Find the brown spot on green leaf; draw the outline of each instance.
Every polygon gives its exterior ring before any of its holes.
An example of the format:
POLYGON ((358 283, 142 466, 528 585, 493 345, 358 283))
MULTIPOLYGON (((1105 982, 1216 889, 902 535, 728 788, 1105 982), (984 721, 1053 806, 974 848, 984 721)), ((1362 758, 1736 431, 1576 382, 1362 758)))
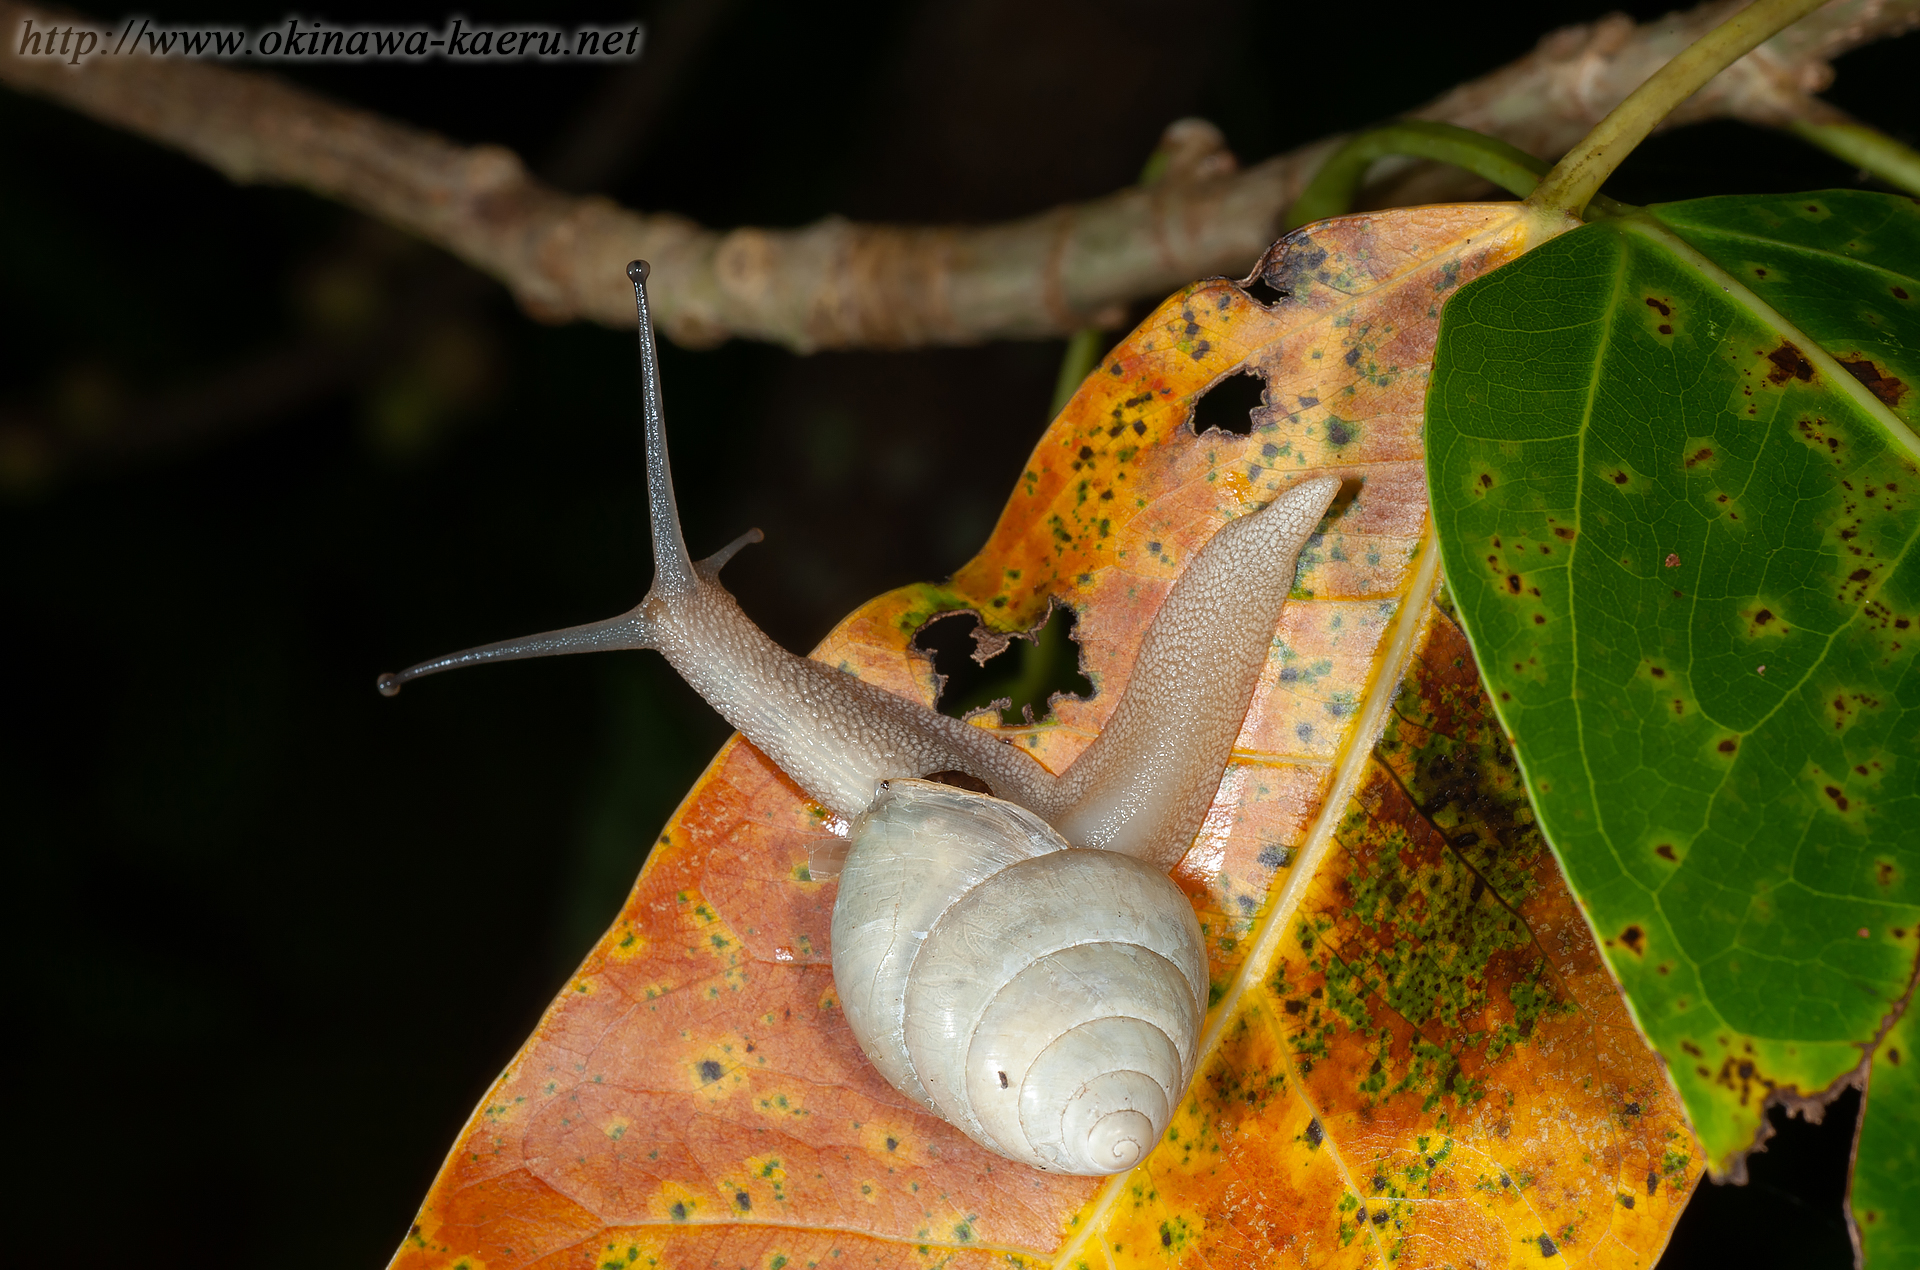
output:
POLYGON ((1908 385, 1866 357, 1857 355, 1838 359, 1841 366, 1864 385, 1877 399, 1890 408, 1897 407, 1908 390, 1908 385))
POLYGON ((1783 341, 1778 347, 1762 355, 1775 367, 1767 376, 1769 382, 1778 385, 1791 381, 1808 382, 1813 378, 1814 368, 1799 348, 1789 341, 1783 341))

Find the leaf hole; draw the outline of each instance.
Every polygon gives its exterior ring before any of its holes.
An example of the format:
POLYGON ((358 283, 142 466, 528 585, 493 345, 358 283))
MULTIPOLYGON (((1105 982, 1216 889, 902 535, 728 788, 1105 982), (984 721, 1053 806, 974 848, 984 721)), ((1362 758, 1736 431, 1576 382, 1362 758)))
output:
POLYGON ((1288 293, 1272 285, 1263 274, 1248 282, 1239 283, 1240 288, 1250 299, 1264 307, 1270 308, 1282 300, 1288 298, 1288 293))
POLYGON ((1197 436, 1211 429, 1239 436, 1250 435, 1253 425, 1253 412, 1264 404, 1265 380, 1251 371, 1242 371, 1226 377, 1208 388, 1194 403, 1193 430, 1197 436))
POLYGON ((936 709, 952 717, 963 718, 982 710, 996 710, 1001 723, 1016 726, 1035 723, 1051 714, 1051 699, 1057 694, 1086 700, 1095 692, 1081 665, 1079 646, 1073 639, 1075 616, 1070 606, 1055 603, 1045 622, 1033 631, 1006 636, 989 631, 972 611, 946 615, 929 622, 915 637, 914 647, 931 658, 939 686, 936 709))

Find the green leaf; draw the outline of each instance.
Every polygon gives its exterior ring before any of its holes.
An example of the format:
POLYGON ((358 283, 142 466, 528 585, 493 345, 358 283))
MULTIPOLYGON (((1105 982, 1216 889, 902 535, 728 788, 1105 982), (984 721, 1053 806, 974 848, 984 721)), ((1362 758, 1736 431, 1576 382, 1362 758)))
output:
POLYGON ((1920 1019, 1910 1008, 1877 1048, 1872 1060, 1869 1090, 1857 1139, 1855 1171, 1849 1197, 1854 1225, 1870 1265, 1920 1266, 1920 1019))
MULTIPOLYGON (((1577 228, 1466 287, 1446 305, 1428 402, 1428 479, 1447 577, 1544 827, 1647 1034, 1665 1058, 1715 1169, 1739 1174, 1771 1094, 1820 1095, 1851 1079, 1912 985, 1920 927, 1920 449, 1913 432, 1920 349, 1920 206, 1905 198, 1841 191, 1791 197, 1711 199, 1659 206, 1577 228)), ((1915 1093, 1877 1056, 1859 1172, 1896 1188, 1893 1151, 1912 1152, 1915 1093)))

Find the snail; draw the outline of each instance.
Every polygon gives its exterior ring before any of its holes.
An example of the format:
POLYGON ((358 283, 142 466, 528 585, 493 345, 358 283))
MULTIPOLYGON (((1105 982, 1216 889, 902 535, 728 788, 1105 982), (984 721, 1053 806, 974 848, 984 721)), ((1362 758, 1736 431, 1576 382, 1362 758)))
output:
POLYGON ((1229 521, 1190 561, 1147 628, 1128 686, 1099 735, 1061 775, 994 735, 777 646, 750 621, 717 579, 722 565, 761 534, 752 529, 704 560, 691 561, 681 534, 670 473, 645 261, 627 267, 635 291, 655 580, 639 606, 613 619, 469 649, 379 677, 383 695, 422 675, 483 662, 610 649, 654 648, 737 730, 814 799, 850 820, 831 929, 833 978, 852 1034, 883 1078, 990 1150, 1040 1169, 1087 1175, 1119 1173, 1137 1164, 1162 1136, 1194 1072, 1209 991, 1200 929, 1190 904, 1166 873, 1188 849, 1214 796, 1255 687, 1302 549, 1339 489, 1337 477, 1303 479, 1262 510, 1229 521))

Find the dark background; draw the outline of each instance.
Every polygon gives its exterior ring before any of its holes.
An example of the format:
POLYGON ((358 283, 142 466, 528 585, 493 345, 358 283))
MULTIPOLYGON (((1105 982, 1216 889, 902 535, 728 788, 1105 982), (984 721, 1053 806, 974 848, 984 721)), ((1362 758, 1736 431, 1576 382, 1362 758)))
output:
MULTIPOLYGON (((382 1266, 470 1109, 617 909, 655 833, 727 732, 658 659, 640 655, 546 660, 434 681, 387 702, 372 691, 375 673, 474 642, 602 617, 633 605, 649 579, 630 333, 534 324, 494 285, 428 248, 298 191, 235 187, 205 167, 52 106, 0 90, 0 701, 0 826, 13 1184, 7 1245, 13 1264, 382 1266)), ((646 76, 584 65, 284 67, 277 74, 464 141, 504 143, 566 186, 720 225, 797 225, 826 214, 921 222, 1001 219, 1128 185, 1172 118, 1212 118, 1245 162, 1406 108, 1524 53, 1550 24, 1597 17, 1603 4, 1442 12, 1321 6, 986 0, 827 9, 751 0, 685 0, 638 8, 656 26, 646 76)), ((728 583, 777 640, 804 650, 868 595, 949 572, 977 549, 1047 417, 1060 343, 802 357, 738 342, 662 353, 681 504, 696 554, 757 523, 770 537, 729 567, 728 583)), ((1663 1265, 1838 1266, 1849 1262, 1841 1210, 1853 1099, 1818 1129, 1792 1124, 1743 1190, 1703 1187, 1663 1265)), ((1719 123, 1652 140, 1608 188, 1629 201, 1854 184, 1847 167, 1771 134, 1719 123)), ((1882 127, 1911 126, 1912 37, 1849 56, 1831 98, 1882 127)), ((628 22, 634 10, 579 2, 566 10, 465 4, 476 21, 628 22)), ((157 9, 160 21, 273 22, 280 6, 157 9)), ((446 10, 326 8, 332 22, 443 20, 446 10)))

